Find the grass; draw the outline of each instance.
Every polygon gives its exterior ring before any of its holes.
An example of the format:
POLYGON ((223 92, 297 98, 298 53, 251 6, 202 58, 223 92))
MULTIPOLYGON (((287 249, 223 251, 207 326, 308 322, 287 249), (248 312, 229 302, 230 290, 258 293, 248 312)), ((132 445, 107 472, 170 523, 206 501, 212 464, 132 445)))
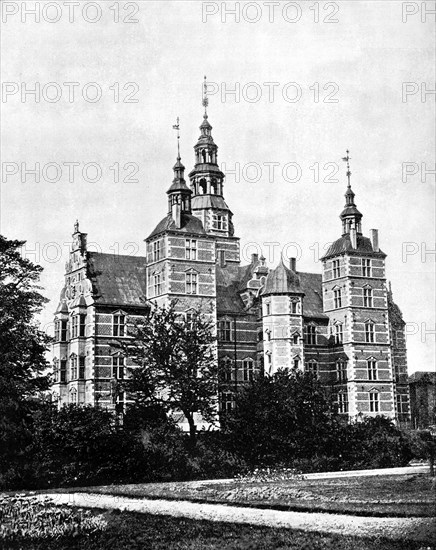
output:
MULTIPOLYGON (((428 475, 413 475, 382 476, 311 480, 297 480, 262 482, 201 483, 195 482, 179 482, 105 486, 67 489, 71 492, 87 492, 100 493, 138 498, 162 498, 172 500, 187 500, 195 502, 216 503, 239 506, 248 506, 283 510, 340 513, 371 516, 420 517, 433 517, 436 504, 435 483, 428 475)), ((54 492, 66 492, 60 489, 54 492)))
MULTIPOLYGON (((280 550, 404 550, 404 542, 396 542, 383 539, 366 539, 354 537, 303 532, 303 531, 204 521, 126 512, 103 512, 95 510, 94 514, 102 516, 107 525, 104 531, 70 537, 61 536, 57 538, 11 542, 0 541, 0 547, 4 550, 99 550, 109 548, 113 550, 269 550, 275 549, 280 550)), ((407 542, 407 550, 417 550, 424 547, 419 543, 407 542)))

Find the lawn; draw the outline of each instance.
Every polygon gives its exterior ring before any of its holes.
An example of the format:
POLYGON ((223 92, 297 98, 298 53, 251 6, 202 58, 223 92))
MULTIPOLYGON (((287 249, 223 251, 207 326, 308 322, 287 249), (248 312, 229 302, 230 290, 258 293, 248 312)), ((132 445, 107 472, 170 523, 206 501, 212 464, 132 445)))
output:
MULTIPOLYGON (((100 550, 104 549, 119 550, 259 550, 397 550, 404 550, 404 543, 391 541, 384 539, 367 539, 352 537, 304 532, 295 530, 260 527, 246 525, 203 521, 125 512, 103 512, 95 510, 93 512, 106 524, 106 528, 90 534, 81 534, 42 539, 9 541, 0 538, 0 547, 4 550, 57 550, 61 549, 80 550, 100 550)), ((417 550, 423 546, 419 543, 407 542, 407 550, 417 550)))
POLYGON ((262 507, 283 510, 340 513, 347 513, 357 515, 406 517, 434 517, 436 507, 435 482, 426 474, 362 477, 311 480, 302 480, 294 479, 285 481, 212 483, 202 482, 178 482, 105 486, 68 489, 69 491, 101 493, 140 498, 159 498, 214 503, 222 503, 230 505, 262 507))

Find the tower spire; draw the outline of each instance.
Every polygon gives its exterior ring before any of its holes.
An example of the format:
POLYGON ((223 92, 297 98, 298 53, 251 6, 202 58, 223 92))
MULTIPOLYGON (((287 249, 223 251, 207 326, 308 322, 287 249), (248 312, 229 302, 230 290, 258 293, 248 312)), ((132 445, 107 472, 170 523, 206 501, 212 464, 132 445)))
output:
POLYGON ((204 118, 207 118, 207 108, 209 103, 209 99, 207 95, 207 78, 205 74, 204 78, 203 87, 202 100, 202 104, 204 107, 204 118))
POLYGON ((177 132, 177 160, 181 160, 180 153, 180 126, 179 117, 177 117, 175 126, 174 124, 173 126, 173 130, 174 128, 177 132))
POLYGON ((343 229, 343 234, 349 233, 354 229, 359 235, 361 232, 361 222, 362 214, 358 210, 354 201, 355 195, 351 188, 351 175, 350 164, 349 162, 351 158, 349 155, 350 152, 347 148, 346 152, 346 156, 341 159, 348 164, 346 174, 348 182, 345 194, 346 201, 344 209, 341 214, 340 217, 342 221, 343 229))
POLYGON ((350 166, 349 162, 351 159, 351 157, 349 155, 350 151, 348 149, 346 150, 347 156, 342 158, 343 161, 347 162, 347 170, 346 174, 348 179, 348 188, 351 188, 350 178, 351 176, 350 166))

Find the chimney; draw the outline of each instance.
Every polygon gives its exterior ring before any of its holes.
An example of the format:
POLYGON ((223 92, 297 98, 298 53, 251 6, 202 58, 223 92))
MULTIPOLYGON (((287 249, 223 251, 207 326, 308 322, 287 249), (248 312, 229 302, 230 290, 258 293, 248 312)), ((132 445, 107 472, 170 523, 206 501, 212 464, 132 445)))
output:
POLYGON ((179 229, 181 228, 181 205, 179 204, 174 204, 172 207, 172 217, 175 223, 176 228, 179 229))
POLYGON ((378 229, 371 229, 371 237, 372 247, 374 251, 375 252, 379 252, 379 246, 378 229))
POLYGON ((294 257, 290 258, 289 259, 289 265, 290 269, 294 272, 296 272, 296 258, 294 257))
POLYGON ((350 236, 351 244, 353 249, 357 249, 357 233, 355 228, 351 228, 350 231, 350 236))
POLYGON ((258 257, 259 257, 257 253, 252 253, 251 256, 251 262, 252 264, 256 264, 258 261, 258 257))

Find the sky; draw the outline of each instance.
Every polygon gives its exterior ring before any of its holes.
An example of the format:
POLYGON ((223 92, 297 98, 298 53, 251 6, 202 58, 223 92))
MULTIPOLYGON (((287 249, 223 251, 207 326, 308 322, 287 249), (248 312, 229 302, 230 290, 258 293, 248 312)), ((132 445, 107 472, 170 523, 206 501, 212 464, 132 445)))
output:
POLYGON ((113 253, 144 255, 144 239, 167 213, 167 191, 176 155, 176 135, 172 126, 180 119, 182 161, 188 174, 194 163, 193 150, 202 120, 202 84, 206 74, 209 99, 208 111, 221 167, 226 174, 224 194, 232 213, 245 264, 252 252, 262 250, 270 267, 277 265, 281 255, 296 256, 299 271, 322 272, 319 259, 328 243, 340 237, 346 179, 343 158, 350 150, 351 180, 358 208, 363 214, 363 234, 379 228, 380 247, 387 255, 387 276, 406 322, 409 371, 434 369, 435 241, 435 93, 434 17, 424 11, 431 3, 390 1, 284 2, 242 2, 160 1, 116 2, 2 2, 2 91, 0 232, 8 238, 27 240, 22 254, 44 267, 41 282, 49 302, 40 319, 49 332, 58 301, 75 219, 95 250, 113 253))

